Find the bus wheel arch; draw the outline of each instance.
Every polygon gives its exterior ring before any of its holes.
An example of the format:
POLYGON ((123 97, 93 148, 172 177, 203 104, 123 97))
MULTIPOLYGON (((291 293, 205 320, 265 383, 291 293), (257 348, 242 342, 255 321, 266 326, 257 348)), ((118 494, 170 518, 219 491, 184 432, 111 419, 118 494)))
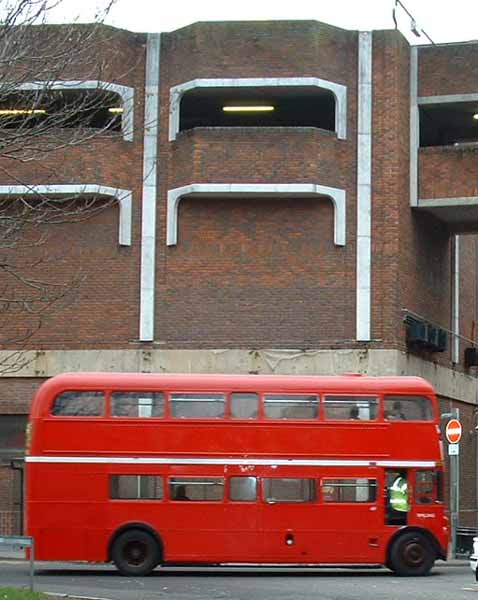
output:
POLYGON ((123 575, 134 576, 140 576, 149 574, 163 559, 163 544, 161 539, 157 532, 150 526, 144 523, 129 523, 119 528, 111 537, 108 548, 108 559, 114 563, 118 569, 123 575))
POLYGON ((441 557, 442 552, 436 538, 426 530, 418 528, 406 528, 398 530, 388 543, 386 565, 396 574, 402 576, 420 576, 427 575, 433 566, 436 559, 441 557))

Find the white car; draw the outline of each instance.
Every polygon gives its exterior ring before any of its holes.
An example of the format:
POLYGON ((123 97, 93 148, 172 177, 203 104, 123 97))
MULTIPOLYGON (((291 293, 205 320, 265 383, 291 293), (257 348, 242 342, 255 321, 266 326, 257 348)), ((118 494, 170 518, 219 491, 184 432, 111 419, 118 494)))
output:
POLYGON ((469 556, 471 570, 472 569, 474 571, 475 575, 475 580, 478 581, 478 572, 477 568, 478 558, 478 537, 474 537, 473 540, 473 553, 469 556))

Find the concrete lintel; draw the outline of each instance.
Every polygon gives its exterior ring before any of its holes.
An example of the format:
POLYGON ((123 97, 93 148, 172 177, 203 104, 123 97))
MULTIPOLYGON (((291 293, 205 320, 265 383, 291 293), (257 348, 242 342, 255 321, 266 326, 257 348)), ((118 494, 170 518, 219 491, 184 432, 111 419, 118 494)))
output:
POLYGON ((323 349, 260 349, 254 348, 232 349, 128 349, 27 351, 20 356, 14 351, 0 351, 0 361, 3 366, 10 357, 13 365, 18 365, 21 357, 24 366, 15 372, 4 375, 0 378, 38 378, 49 377, 64 372, 86 371, 171 373, 175 372, 214 373, 242 373, 316 375, 339 375, 348 372, 355 372, 370 376, 388 375, 392 376, 409 375, 421 376, 428 380, 442 397, 478 406, 478 381, 475 377, 397 350, 323 349))
POLYGON ((478 197, 474 196, 468 197, 441 198, 425 199, 419 199, 418 204, 418 208, 446 207, 473 206, 478 206, 478 197))
POLYGON ((51 185, 6 185, 0 186, 0 196, 10 196, 37 195, 53 197, 55 196, 64 197, 69 196, 89 195, 106 196, 116 198, 119 205, 119 232, 118 236, 120 245, 131 246, 132 216, 132 191, 93 184, 53 184, 51 185))
POLYGON ((470 102, 474 102, 478 101, 478 93, 470 93, 468 94, 437 95, 433 96, 419 96, 417 99, 417 103, 420 105, 441 104, 452 103, 470 102))
POLYGON ((334 205, 334 243, 339 246, 345 246, 346 228, 346 190, 313 184, 192 184, 187 186, 173 189, 168 191, 167 210, 167 246, 177 245, 178 215, 178 208, 180 200, 186 196, 196 197, 201 196, 205 197, 213 195, 244 197, 288 197, 292 196, 301 197, 326 197, 331 199, 334 205))
POLYGON ((459 197, 455 198, 446 198, 420 199, 414 210, 424 211, 431 214, 446 224, 450 231, 457 233, 474 233, 478 232, 478 197, 459 197))
POLYGON ((347 89, 345 85, 314 77, 281 77, 277 78, 205 78, 195 79, 175 86, 170 89, 169 141, 175 140, 179 130, 180 112, 180 104, 182 96, 190 90, 198 88, 223 88, 246 87, 317 87, 328 90, 334 94, 336 107, 335 116, 335 130, 339 139, 346 139, 347 111, 347 89))
POLYGON ((121 97, 123 105, 122 124, 122 128, 123 138, 127 141, 133 141, 134 105, 134 88, 114 83, 97 80, 59 80, 55 81, 39 81, 27 82, 19 85, 17 89, 25 91, 44 90, 73 90, 77 89, 88 90, 98 90, 109 91, 117 94, 121 97))

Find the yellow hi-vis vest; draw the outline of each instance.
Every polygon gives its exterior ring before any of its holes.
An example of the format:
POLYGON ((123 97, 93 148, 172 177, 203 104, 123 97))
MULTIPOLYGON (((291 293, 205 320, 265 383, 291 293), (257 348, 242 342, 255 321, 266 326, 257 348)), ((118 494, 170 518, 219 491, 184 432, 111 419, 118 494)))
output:
POLYGON ((408 497, 408 489, 407 480, 401 476, 396 478, 392 485, 390 489, 390 502, 393 509, 400 512, 408 512, 409 508, 408 497))

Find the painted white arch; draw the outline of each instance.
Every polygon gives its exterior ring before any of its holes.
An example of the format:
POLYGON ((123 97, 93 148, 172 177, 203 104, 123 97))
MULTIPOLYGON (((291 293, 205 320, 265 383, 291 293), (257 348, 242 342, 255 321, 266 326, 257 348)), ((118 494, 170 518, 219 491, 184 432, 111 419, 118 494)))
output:
POLYGON ((339 246, 345 246, 346 228, 346 190, 313 184, 193 184, 177 188, 168 191, 167 210, 167 246, 177 245, 178 213, 179 201, 184 197, 203 197, 213 195, 243 197, 306 197, 329 198, 334 206, 334 243, 339 246))
POLYGON ((133 141, 134 103, 134 88, 114 83, 96 80, 88 80, 84 81, 72 80, 59 80, 57 81, 39 81, 29 82, 19 85, 17 89, 26 91, 45 90, 74 90, 78 89, 83 90, 99 90, 112 92, 117 94, 121 97, 123 106, 122 121, 122 130, 123 138, 127 141, 133 141))
POLYGON ((90 195, 113 197, 118 201, 119 207, 119 245, 127 246, 131 246, 132 216, 132 191, 93 184, 60 184, 58 185, 33 185, 29 186, 25 185, 6 185, 0 186, 0 196, 11 196, 38 195, 55 197, 85 195, 90 195))
POLYGON ((328 90, 334 94, 336 107, 335 114, 335 130, 339 139, 346 139, 347 97, 347 86, 315 77, 285 77, 283 78, 237 78, 225 79, 219 78, 215 79, 205 78, 191 80, 173 87, 170 90, 169 142, 175 140, 179 131, 180 113, 180 104, 182 96, 188 91, 198 88, 223 88, 246 87, 316 87, 328 90))

